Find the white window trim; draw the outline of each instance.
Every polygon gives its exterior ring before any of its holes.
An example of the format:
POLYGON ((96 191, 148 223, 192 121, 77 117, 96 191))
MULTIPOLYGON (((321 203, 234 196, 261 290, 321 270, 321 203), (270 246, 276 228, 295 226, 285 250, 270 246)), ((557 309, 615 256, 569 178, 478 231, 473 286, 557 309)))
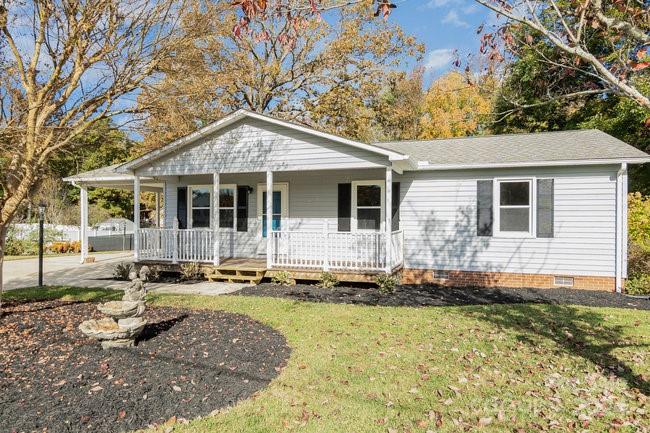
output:
MULTIPOLYGON (((219 230, 236 231, 237 223, 237 184, 219 184, 219 190, 226 189, 233 189, 233 207, 223 207, 219 206, 219 210, 224 209, 229 209, 233 210, 233 225, 230 227, 219 227, 219 230)), ((215 203, 212 199, 210 203, 215 203)), ((211 217, 211 225, 213 221, 214 221, 211 217)))
POLYGON ((494 216, 494 236, 506 238, 534 238, 536 233, 536 190, 537 184, 536 177, 504 177, 504 178, 494 178, 493 202, 494 216), (500 203, 500 185, 503 183, 510 183, 514 182, 529 182, 529 206, 502 206, 505 208, 529 208, 529 231, 500 231, 500 212, 502 207, 500 203))
MULTIPOLYGON (((281 219, 288 223, 289 215, 289 182, 273 182, 273 191, 281 191, 281 219)), ((257 188, 257 217, 259 224, 259 229, 258 234, 259 238, 263 237, 262 217, 263 211, 266 207, 266 203, 262 203, 263 192, 267 192, 266 183, 258 183, 257 188)), ((287 230, 287 226, 285 223, 281 231, 287 230)))
MULTIPOLYGON (((360 181, 353 181, 351 184, 352 191, 351 208, 351 232, 376 232, 378 231, 383 232, 385 227, 385 180, 364 180, 360 181), (358 208, 357 203, 357 186, 371 186, 375 185, 380 187, 381 200, 380 201, 380 230, 358 229, 357 212, 358 208)), ((360 208, 377 208, 375 207, 371 207, 363 206, 360 208)))
MULTIPOLYGON (((187 213, 188 229, 194 228, 192 214, 194 209, 208 209, 208 207, 194 207, 192 203, 192 191, 195 189, 205 188, 209 190, 210 200, 209 198, 210 220, 210 226, 198 228, 199 229, 209 230, 213 228, 214 218, 214 210, 213 208, 214 200, 212 196, 213 190, 213 185, 211 184, 200 185, 187 185, 187 213)), ((234 195, 235 205, 233 227, 231 228, 218 228, 221 230, 227 230, 236 229, 236 222, 237 184, 220 184, 219 189, 234 189, 234 195)), ((223 208, 227 210, 231 208, 223 208)))

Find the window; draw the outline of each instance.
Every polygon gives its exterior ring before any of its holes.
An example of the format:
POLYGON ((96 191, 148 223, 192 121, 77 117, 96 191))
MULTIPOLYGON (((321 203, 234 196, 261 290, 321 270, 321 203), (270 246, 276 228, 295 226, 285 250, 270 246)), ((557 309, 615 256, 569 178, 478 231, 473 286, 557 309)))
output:
POLYGON ((210 213, 211 206, 211 186, 194 186, 190 188, 190 228, 210 228, 211 212, 210 213))
POLYGON ((224 186, 220 187, 219 202, 219 228, 234 228, 235 220, 235 186, 224 186))
MULTIPOLYGON (((190 200, 190 206, 188 210, 190 228, 210 228, 212 225, 212 185, 207 185, 203 186, 192 186, 189 188, 190 200)), ((219 204, 219 228, 235 228, 235 222, 236 185, 220 185, 219 204)))
POLYGON ((384 218, 384 181, 360 181, 352 183, 352 206, 353 228, 355 230, 377 231, 381 230, 384 218))
POLYGON ((496 205, 498 222, 497 229, 500 234, 511 235, 529 235, 533 233, 532 228, 532 210, 533 184, 531 180, 502 180, 497 182, 497 191, 496 198, 498 201, 496 205))

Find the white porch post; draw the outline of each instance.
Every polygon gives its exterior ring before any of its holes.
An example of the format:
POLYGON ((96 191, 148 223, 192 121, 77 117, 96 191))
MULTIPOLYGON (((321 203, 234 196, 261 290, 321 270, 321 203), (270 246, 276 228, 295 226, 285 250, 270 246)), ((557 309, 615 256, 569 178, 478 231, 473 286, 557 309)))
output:
POLYGON ((386 168, 385 191, 385 235, 386 237, 385 272, 390 273, 392 269, 391 248, 392 219, 392 170, 391 166, 386 168))
POLYGON ((140 256, 139 252, 140 218, 140 179, 138 176, 134 176, 133 192, 134 210, 134 236, 133 240, 134 250, 134 260, 138 261, 140 256))
POLYGON ((273 242, 272 235, 272 226, 273 204, 273 173, 271 170, 267 170, 266 175, 266 222, 267 244, 267 269, 272 267, 273 242))
POLYGON ((81 256, 80 260, 83 265, 88 257, 88 235, 87 231, 88 223, 88 194, 87 187, 83 186, 80 186, 80 248, 81 256))
POLYGON ((212 195, 213 199, 213 263, 216 267, 220 264, 219 249, 219 227, 220 223, 219 204, 220 180, 220 174, 216 172, 213 175, 213 191, 212 195))
POLYGON ((160 204, 160 193, 156 191, 155 196, 155 207, 156 223, 156 227, 159 228, 161 227, 161 223, 160 212, 161 208, 160 204))

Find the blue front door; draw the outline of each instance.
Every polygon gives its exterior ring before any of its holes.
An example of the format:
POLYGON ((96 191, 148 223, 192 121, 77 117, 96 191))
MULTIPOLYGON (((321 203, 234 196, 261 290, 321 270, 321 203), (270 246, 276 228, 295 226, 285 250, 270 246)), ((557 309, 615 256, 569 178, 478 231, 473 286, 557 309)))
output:
MULTIPOLYGON (((273 191, 272 216, 272 227, 273 231, 281 230, 282 218, 281 219, 282 211, 282 195, 281 191, 273 191)), ((264 238, 267 237, 267 233, 266 198, 266 190, 262 194, 262 235, 264 238)))

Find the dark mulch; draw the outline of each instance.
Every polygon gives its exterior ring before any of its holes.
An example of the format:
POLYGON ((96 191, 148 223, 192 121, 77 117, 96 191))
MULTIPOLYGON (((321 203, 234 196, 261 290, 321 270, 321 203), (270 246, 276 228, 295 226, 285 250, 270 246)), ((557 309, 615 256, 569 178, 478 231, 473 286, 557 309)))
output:
POLYGON ((276 297, 303 301, 384 306, 408 306, 412 307, 435 306, 451 306, 497 304, 534 303, 583 305, 585 306, 627 308, 646 310, 650 310, 650 300, 632 298, 616 293, 559 288, 555 289, 523 289, 460 287, 447 287, 428 284, 422 285, 408 285, 398 286, 393 293, 383 294, 375 287, 366 286, 352 287, 339 286, 332 289, 325 289, 310 285, 280 286, 269 284, 262 284, 257 286, 247 287, 236 293, 240 295, 276 297))
POLYGON ((276 377, 290 354, 285 338, 276 331, 245 316, 217 311, 189 310, 173 308, 149 308, 145 313, 148 324, 137 346, 132 349, 101 350, 99 344, 83 336, 76 326, 89 317, 101 317, 96 311, 96 304, 55 301, 4 304, 5 314, 0 320, 0 432, 44 431, 53 432, 116 432, 133 430, 172 419, 189 419, 204 415, 249 397, 276 377))

